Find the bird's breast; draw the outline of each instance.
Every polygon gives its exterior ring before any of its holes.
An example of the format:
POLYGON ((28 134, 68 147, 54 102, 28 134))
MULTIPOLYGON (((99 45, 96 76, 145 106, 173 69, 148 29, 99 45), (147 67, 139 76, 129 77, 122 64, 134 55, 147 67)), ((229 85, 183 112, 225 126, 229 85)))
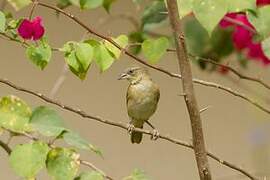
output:
POLYGON ((142 120, 148 120, 156 110, 158 101, 157 92, 158 90, 152 82, 143 82, 135 85, 131 85, 128 90, 128 95, 127 104, 128 112, 129 116, 135 119, 142 120))

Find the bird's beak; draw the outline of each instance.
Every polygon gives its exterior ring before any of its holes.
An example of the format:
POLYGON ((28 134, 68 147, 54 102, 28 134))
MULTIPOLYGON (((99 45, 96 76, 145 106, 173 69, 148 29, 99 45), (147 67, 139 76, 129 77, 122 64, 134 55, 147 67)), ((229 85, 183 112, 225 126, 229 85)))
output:
POLYGON ((128 78, 128 74, 124 73, 123 73, 119 75, 118 80, 128 79, 126 78, 128 78))

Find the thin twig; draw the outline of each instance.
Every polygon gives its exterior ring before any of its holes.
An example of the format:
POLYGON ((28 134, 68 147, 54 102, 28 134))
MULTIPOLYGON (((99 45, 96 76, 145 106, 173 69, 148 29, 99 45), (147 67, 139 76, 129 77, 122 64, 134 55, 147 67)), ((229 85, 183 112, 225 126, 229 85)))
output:
POLYGON ((1 139, 0 142, 0 146, 6 151, 9 156, 12 151, 12 149, 7 145, 9 144, 4 143, 1 139))
POLYGON ((32 8, 31 9, 29 15, 29 20, 31 20, 33 16, 33 14, 38 4, 38 0, 33 0, 32 8))
POLYGON ((231 89, 231 88, 223 86, 219 84, 213 82, 209 82, 197 79, 194 78, 193 81, 195 83, 210 87, 220 89, 224 91, 228 92, 233 95, 240 98, 245 100, 258 108, 267 113, 270 114, 270 110, 259 103, 255 100, 249 97, 244 94, 231 89))
POLYGON ((201 57, 190 54, 189 55, 189 56, 195 58, 193 59, 199 60, 210 63, 217 66, 226 68, 227 69, 236 75, 241 79, 243 79, 251 81, 258 83, 262 85, 266 88, 270 90, 270 85, 269 85, 266 83, 261 79, 249 76, 242 74, 232 67, 228 65, 221 64, 212 60, 213 59, 205 58, 201 57))
POLYGON ((84 165, 89 167, 95 171, 99 172, 99 173, 107 179, 112 180, 113 180, 113 178, 107 175, 101 170, 91 163, 87 161, 81 160, 80 159, 80 163, 84 165))
POLYGON ((204 108, 199 110, 199 113, 202 113, 209 109, 211 106, 208 106, 204 108))
MULTIPOLYGON (((116 122, 109 120, 101 118, 101 117, 90 115, 83 111, 64 104, 48 97, 38 92, 33 91, 16 85, 13 83, 7 80, 0 79, 0 83, 2 83, 7 85, 19 91, 27 93, 37 97, 43 100, 48 103, 53 104, 63 109, 76 114, 84 118, 90 119, 109 125, 123 129, 127 130, 129 126, 126 124, 120 122, 116 122)), ((213 159, 224 165, 241 173, 253 180, 257 179, 254 177, 249 173, 245 170, 227 161, 222 160, 212 153, 207 151, 207 155, 213 159)), ((167 135, 164 135, 160 134, 158 139, 162 139, 170 142, 180 146, 186 147, 190 149, 194 148, 192 144, 176 139, 167 135)), ((155 134, 152 132, 144 129, 136 128, 133 130, 139 132, 152 136, 155 134)), ((32 138, 34 137, 29 137, 32 138)))
POLYGON ((0 35, 6 39, 10 41, 16 42, 20 44, 24 47, 30 46, 29 45, 29 44, 25 42, 18 39, 12 37, 4 33, 1 33, 0 31, 0 35))

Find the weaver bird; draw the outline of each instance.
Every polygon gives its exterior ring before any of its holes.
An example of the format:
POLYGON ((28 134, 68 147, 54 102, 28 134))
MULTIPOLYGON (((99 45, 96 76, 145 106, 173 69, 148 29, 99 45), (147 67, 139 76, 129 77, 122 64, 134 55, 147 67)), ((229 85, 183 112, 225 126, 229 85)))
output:
POLYGON ((131 119, 128 130, 131 135, 131 143, 140 143, 142 139, 142 133, 133 131, 134 127, 139 128, 143 128, 144 123, 147 123, 154 130, 153 134, 152 139, 156 139, 158 137, 158 133, 155 129, 153 125, 148 122, 149 118, 153 115, 157 108, 158 103, 160 96, 160 92, 158 86, 152 80, 147 70, 143 68, 137 67, 133 67, 127 69, 120 75, 119 80, 125 79, 129 81, 129 85, 127 90, 126 99, 126 103, 128 115, 131 119))

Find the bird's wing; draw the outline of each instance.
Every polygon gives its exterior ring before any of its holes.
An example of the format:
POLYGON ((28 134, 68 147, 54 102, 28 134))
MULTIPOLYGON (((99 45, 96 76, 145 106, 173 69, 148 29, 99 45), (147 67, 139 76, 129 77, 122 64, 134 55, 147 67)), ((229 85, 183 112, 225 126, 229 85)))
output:
POLYGON ((157 100, 156 98, 157 102, 156 100, 157 104, 160 98, 160 91, 158 87, 157 88, 157 98, 156 96, 157 100))
POLYGON ((128 108, 128 104, 132 97, 130 92, 130 88, 131 88, 129 84, 126 95, 126 105, 128 108))

